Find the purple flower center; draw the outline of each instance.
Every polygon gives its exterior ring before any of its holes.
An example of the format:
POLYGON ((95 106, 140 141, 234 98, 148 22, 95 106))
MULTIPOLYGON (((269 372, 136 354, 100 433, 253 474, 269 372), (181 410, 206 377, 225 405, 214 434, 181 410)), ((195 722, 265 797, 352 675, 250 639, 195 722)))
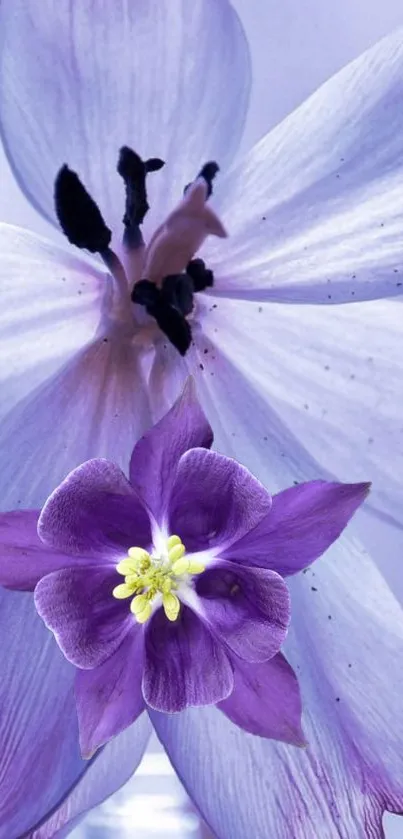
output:
POLYGON ((131 598, 130 608, 138 623, 145 623, 151 616, 154 610, 161 605, 169 621, 176 621, 180 610, 180 599, 192 586, 191 577, 200 574, 206 569, 204 563, 195 558, 186 556, 186 549, 179 536, 173 535, 161 541, 161 546, 150 554, 142 547, 133 547, 129 549, 127 557, 118 563, 116 570, 125 577, 125 582, 116 586, 112 593, 115 598, 120 599, 131 598))

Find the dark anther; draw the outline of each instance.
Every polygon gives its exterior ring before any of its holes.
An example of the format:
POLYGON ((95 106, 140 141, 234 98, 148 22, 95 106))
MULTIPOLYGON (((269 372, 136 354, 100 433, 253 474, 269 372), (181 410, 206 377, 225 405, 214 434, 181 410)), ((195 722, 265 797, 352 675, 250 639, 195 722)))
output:
POLYGON ((169 300, 165 289, 161 290, 156 287, 155 284, 147 280, 142 280, 134 285, 131 297, 132 301, 144 306, 146 310, 156 321, 162 332, 166 335, 170 342, 174 345, 181 355, 185 355, 191 343, 191 329, 182 312, 173 304, 169 300))
POLYGON ((131 296, 133 302, 143 306, 148 310, 151 306, 151 308, 158 302, 160 295, 160 291, 155 284, 148 280, 144 279, 135 284, 131 296))
POLYGON ((187 275, 192 279, 194 292, 199 292, 203 291, 207 288, 213 286, 214 282, 214 277, 213 272, 209 269, 207 269, 203 260, 199 258, 189 261, 186 270, 187 275))
POLYGON ((194 288, 192 279, 186 274, 181 274, 177 275, 171 275, 164 278, 162 286, 162 296, 168 304, 174 307, 185 317, 190 314, 193 309, 193 294, 194 288))
POLYGON ((166 304, 162 299, 150 312, 154 317, 159 327, 183 357, 189 348, 192 338, 191 328, 185 317, 175 308, 166 304))
POLYGON ((98 207, 84 187, 76 173, 64 165, 60 170, 56 178, 54 192, 55 207, 58 220, 64 233, 70 242, 80 248, 84 248, 93 253, 102 253, 108 249, 111 239, 111 232, 105 223, 98 207))
MULTIPOLYGON (((196 179, 202 177, 205 181, 207 185, 207 198, 209 198, 213 191, 213 181, 219 171, 219 166, 215 161, 211 161, 204 164, 202 168, 198 174, 196 179)), ((188 190, 191 185, 191 182, 185 186, 184 193, 188 190)))
POLYGON ((153 158, 143 161, 139 155, 127 146, 123 146, 120 151, 117 169, 118 172, 124 180, 126 192, 126 204, 123 222, 127 231, 132 231, 134 235, 138 234, 138 226, 142 223, 149 208, 147 199, 146 182, 146 177, 149 172, 157 171, 164 166, 164 162, 158 158, 153 158))
POLYGON ((219 167, 217 163, 213 161, 204 164, 197 177, 203 177, 207 184, 208 190, 207 195, 207 199, 211 196, 213 189, 213 181, 219 170, 219 167))

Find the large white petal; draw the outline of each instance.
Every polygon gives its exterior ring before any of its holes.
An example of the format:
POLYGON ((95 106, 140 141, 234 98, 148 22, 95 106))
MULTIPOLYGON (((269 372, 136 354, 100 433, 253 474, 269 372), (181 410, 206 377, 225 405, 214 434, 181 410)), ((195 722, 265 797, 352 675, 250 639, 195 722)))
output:
POLYGON ((53 182, 59 168, 65 162, 78 171, 94 198, 99 202, 107 223, 119 231, 124 210, 124 189, 116 170, 119 146, 133 146, 144 157, 157 156, 167 160, 166 171, 152 176, 152 201, 162 209, 179 196, 186 183, 194 177, 202 163, 212 157, 227 163, 237 148, 247 106, 250 79, 248 47, 238 18, 228 0, 116 0, 82 0, 77 4, 65 0, 3 0, 0 11, 2 94, 0 98, 0 116, 5 147, 14 171, 25 194, 41 213, 53 220, 53 182))
POLYGON ((230 237, 224 244, 211 241, 206 253, 216 274, 215 294, 258 300, 333 304, 402 294, 401 234, 403 227, 403 193, 401 187, 403 167, 403 29, 400 29, 360 57, 323 86, 302 106, 262 140, 217 186, 219 205, 230 237))
POLYGON ((95 333, 100 320, 102 302, 108 282, 105 273, 66 250, 25 230, 7 224, 0 224, 0 344, 1 350, 0 373, 1 390, 0 417, 6 413, 22 398, 58 369, 70 357, 90 340, 95 333))
MULTIPOLYGON (((403 526, 403 495, 401 477, 403 470, 402 360, 401 355, 403 332, 401 308, 391 301, 376 301, 339 307, 301 306, 230 301, 221 299, 214 309, 210 304, 201 316, 207 348, 213 343, 221 352, 209 351, 202 360, 205 378, 211 391, 218 377, 223 382, 226 363, 231 360, 267 404, 267 424, 259 439, 250 432, 251 439, 247 446, 257 453, 252 463, 247 458, 246 463, 259 473, 259 463, 266 440, 277 434, 272 418, 299 440, 309 460, 324 472, 346 481, 372 480, 374 485, 367 505, 386 520, 403 526)), ((314 476, 310 465, 310 475, 301 475, 299 460, 295 460, 294 480, 314 476)), ((231 430, 236 435, 240 415, 235 402, 231 430)), ((284 458, 293 458, 291 444, 289 452, 285 447, 284 458)))

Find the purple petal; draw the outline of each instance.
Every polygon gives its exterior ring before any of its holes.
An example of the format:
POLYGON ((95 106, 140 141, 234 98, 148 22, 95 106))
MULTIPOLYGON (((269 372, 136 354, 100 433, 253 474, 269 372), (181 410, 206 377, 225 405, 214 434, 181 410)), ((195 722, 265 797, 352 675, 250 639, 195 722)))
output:
POLYGON ((400 79, 403 68, 403 32, 397 31, 366 52, 325 84, 251 150, 219 185, 223 197, 220 209, 231 228, 230 256, 215 247, 214 264, 217 294, 249 300, 332 305, 401 295, 400 231, 403 223, 403 200, 399 190, 403 169, 399 139, 403 130, 402 99, 400 79), (325 120, 322 116, 330 100, 334 105, 325 120))
POLYGON ((234 689, 228 698, 219 703, 218 707, 233 722, 244 730, 256 735, 299 746, 304 745, 305 740, 301 727, 301 714, 302 708, 300 692, 296 675, 283 655, 279 653, 270 660, 262 663, 247 663, 236 657, 231 658, 234 669, 234 689))
POLYGON ((149 546, 151 542, 151 533, 148 515, 121 470, 112 463, 101 459, 94 459, 83 464, 73 471, 52 494, 47 501, 40 516, 38 528, 39 535, 47 544, 72 553, 99 556, 124 554, 130 546, 149 546))
POLYGON ((271 512, 260 522, 254 530, 246 535, 225 553, 225 557, 245 564, 270 568, 285 576, 298 572, 322 555, 333 542, 338 538, 357 509, 364 501, 369 491, 370 483, 346 484, 319 481, 313 481, 294 486, 274 496, 271 512))
POLYGON ((52 201, 54 176, 64 161, 79 172, 86 186, 100 204, 109 224, 118 231, 122 226, 123 189, 116 171, 117 155, 122 144, 132 142, 144 156, 158 156, 169 162, 168 170, 153 177, 154 203, 161 213, 178 198, 178 191, 195 176, 198 167, 206 160, 217 159, 225 165, 237 149, 248 100, 250 74, 248 47, 238 17, 229 3, 212 0, 207 7, 204 0, 194 0, 191 8, 182 0, 154 0, 141 5, 123 0, 94 7, 93 2, 63 7, 55 0, 49 0, 44 6, 34 0, 7 0, 1 4, 0 29, 4 36, 1 69, 4 84, 0 107, 0 117, 7 154, 26 195, 46 218, 54 218, 52 201), (154 56, 150 72, 150 55, 154 56))
POLYGON ((80 735, 80 745, 83 756, 88 757, 96 749, 121 732, 133 723, 144 709, 144 701, 141 688, 144 660, 144 631, 139 625, 134 625, 116 651, 102 664, 90 670, 79 670, 76 676, 75 689, 80 735))
POLYGON ((133 624, 133 618, 130 612, 128 601, 115 599, 112 594, 113 588, 122 580, 112 567, 87 565, 76 568, 71 567, 48 575, 40 580, 36 587, 34 596, 37 610, 47 626, 54 634, 57 642, 67 659, 76 666, 84 669, 96 667, 104 662, 120 645, 133 624))
POLYGON ((71 557, 61 552, 58 553, 44 545, 37 535, 37 524, 40 511, 32 510, 19 510, 7 513, 0 513, 0 586, 21 591, 33 591, 40 578, 54 571, 65 567, 71 564, 71 557))
POLYGON ((235 654, 248 661, 255 662, 268 660, 278 652, 286 637, 290 619, 290 600, 287 586, 277 573, 259 568, 241 568, 234 563, 218 561, 217 565, 208 569, 196 579, 196 592, 200 599, 201 613, 206 618, 215 634, 225 642, 235 654))
POLYGON ((36 826, 36 830, 25 839, 63 839, 86 814, 114 793, 130 779, 139 765, 144 753, 150 733, 151 726, 147 714, 142 714, 135 723, 115 738, 96 755, 95 759, 86 762, 85 766, 86 770, 79 782, 64 798, 58 807, 53 810, 36 826))
POLYGON ((179 463, 169 505, 169 525, 171 533, 179 533, 188 551, 196 551, 219 545, 223 549, 250 531, 268 512, 271 506, 271 497, 267 491, 254 477, 251 473, 236 461, 214 452, 198 449, 185 453, 179 463))
POLYGON ((0 631, 1 635, 0 666, 1 673, 0 690, 0 826, 1 839, 24 836, 80 779, 87 766, 80 757, 74 695, 74 670, 63 657, 35 611, 32 595, 0 590, 0 631))
POLYGON ((143 692, 146 703, 152 708, 168 713, 180 711, 187 707, 214 704, 228 696, 233 688, 233 678, 232 667, 221 643, 215 639, 201 620, 187 606, 182 606, 179 618, 174 622, 168 622, 162 609, 157 610, 146 629, 146 660, 143 681, 143 692))
POLYGON ((130 481, 159 524, 163 520, 180 458, 190 449, 197 447, 210 447, 213 440, 212 431, 197 399, 193 381, 188 379, 181 396, 167 414, 142 437, 133 450, 130 466, 130 481))

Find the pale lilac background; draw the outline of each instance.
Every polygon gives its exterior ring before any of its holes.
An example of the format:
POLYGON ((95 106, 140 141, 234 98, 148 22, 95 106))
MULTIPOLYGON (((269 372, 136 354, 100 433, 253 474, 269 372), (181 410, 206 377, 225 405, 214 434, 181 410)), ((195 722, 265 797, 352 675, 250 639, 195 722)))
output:
MULTIPOLYGON (((403 0, 279 0, 232 0, 244 23, 252 51, 254 80, 251 108, 243 143, 244 149, 299 104, 315 87, 379 38, 403 22, 403 0)), ((72 835, 73 839, 125 839, 131 837, 148 839, 205 839, 208 833, 203 833, 196 816, 191 812, 185 796, 165 757, 154 740, 138 774, 120 793, 92 814, 72 835)), ((18 191, 0 147, 0 220, 23 225, 54 238, 58 235, 36 215, 18 191)), ((403 819, 387 815, 385 822, 387 839, 403 839, 403 819)))

